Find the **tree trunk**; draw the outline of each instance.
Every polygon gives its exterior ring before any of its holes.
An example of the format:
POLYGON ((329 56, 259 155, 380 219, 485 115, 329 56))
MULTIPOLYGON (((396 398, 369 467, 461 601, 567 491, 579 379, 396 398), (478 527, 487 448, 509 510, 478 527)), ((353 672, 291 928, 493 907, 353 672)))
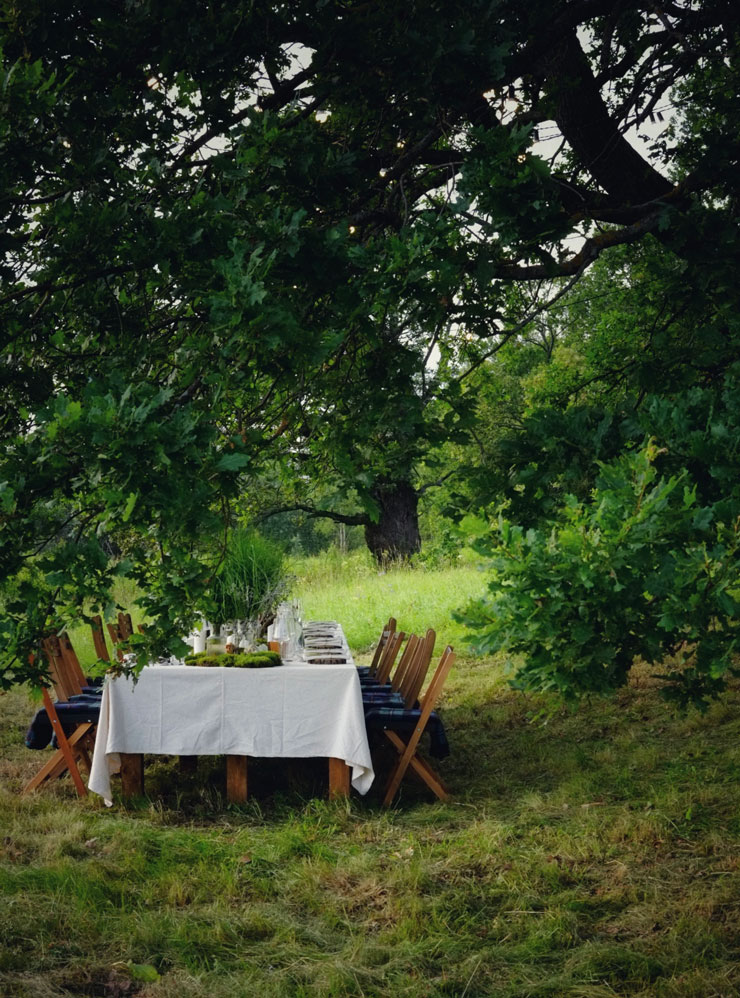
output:
POLYGON ((421 541, 418 519, 418 494, 409 482, 393 482, 376 485, 372 493, 380 509, 380 516, 376 523, 365 524, 365 537, 367 545, 378 564, 382 566, 393 560, 407 560, 421 549, 421 541))

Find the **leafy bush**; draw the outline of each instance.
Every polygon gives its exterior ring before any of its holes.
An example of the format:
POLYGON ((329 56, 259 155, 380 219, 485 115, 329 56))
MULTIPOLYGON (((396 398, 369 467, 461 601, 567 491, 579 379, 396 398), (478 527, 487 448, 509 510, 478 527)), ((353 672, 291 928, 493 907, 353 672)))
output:
POLYGON ((255 621, 260 630, 273 614, 276 606, 287 594, 290 584, 282 551, 278 546, 253 531, 236 530, 231 536, 227 554, 214 581, 212 596, 215 604, 214 623, 219 626, 229 621, 238 620, 255 621))
POLYGON ((473 644, 479 652, 507 651, 524 657, 517 670, 516 685, 534 690, 555 691, 566 698, 610 691, 625 682, 636 656, 655 664, 676 656, 662 671, 667 693, 682 702, 702 706, 725 688, 727 674, 739 674, 732 660, 739 646, 736 619, 740 607, 732 589, 738 585, 739 516, 730 503, 700 506, 687 472, 661 478, 653 465, 660 452, 652 442, 639 451, 602 466, 590 503, 568 497, 558 522, 548 528, 524 530, 501 518, 493 532, 488 529, 477 539, 476 548, 491 557, 490 595, 472 603, 462 619, 479 633, 473 644))

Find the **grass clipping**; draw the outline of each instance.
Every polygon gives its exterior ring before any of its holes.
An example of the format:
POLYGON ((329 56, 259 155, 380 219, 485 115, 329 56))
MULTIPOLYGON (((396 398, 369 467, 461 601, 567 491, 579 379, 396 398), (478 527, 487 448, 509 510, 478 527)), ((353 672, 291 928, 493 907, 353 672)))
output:
POLYGON ((258 669, 275 667, 282 665, 281 657, 277 652, 267 651, 248 653, 231 653, 217 654, 206 652, 186 656, 184 660, 186 665, 205 667, 225 667, 258 669))

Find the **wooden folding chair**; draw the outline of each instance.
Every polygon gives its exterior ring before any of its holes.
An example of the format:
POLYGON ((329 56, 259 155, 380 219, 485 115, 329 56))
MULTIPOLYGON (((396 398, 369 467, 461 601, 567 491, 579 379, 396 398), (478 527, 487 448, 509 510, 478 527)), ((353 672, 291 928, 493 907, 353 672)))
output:
POLYGON ((426 761, 417 754, 418 743, 427 726, 448 674, 455 660, 455 656, 451 647, 447 645, 430 684, 420 703, 419 711, 400 712, 416 718, 416 724, 409 739, 406 743, 397 732, 388 727, 383 732, 399 754, 399 759, 390 776, 383 801, 383 806, 389 806, 398 790, 405 773, 410 767, 435 794, 440 800, 448 800, 449 793, 440 778, 426 761))
POLYGON ((379 664, 383 655, 387 643, 390 637, 396 630, 397 623, 395 618, 390 617, 388 623, 384 626, 374 652, 373 658, 369 667, 359 667, 359 671, 361 678, 375 678, 379 664))
MULTIPOLYGON (((87 791, 79 771, 79 763, 83 764, 89 773, 91 764, 90 753, 94 745, 95 723, 93 719, 80 722, 70 736, 66 734, 56 705, 71 704, 73 698, 84 693, 88 684, 68 635, 64 633, 60 638, 53 634, 41 642, 56 698, 56 704, 46 687, 42 692, 42 701, 56 738, 58 747, 53 755, 32 779, 23 787, 22 794, 31 792, 48 780, 58 778, 68 771, 79 796, 85 796, 87 791)), ((95 617, 92 622, 93 638, 98 658, 110 660, 102 632, 102 623, 99 617, 95 617)), ((96 714, 93 704, 80 705, 80 713, 88 712, 91 719, 96 714)))
POLYGON ((364 686, 363 691, 363 704, 367 712, 384 706, 411 709, 416 707, 420 690, 424 683, 433 652, 436 636, 435 630, 429 629, 423 639, 411 634, 408 640, 400 661, 389 683, 382 687, 376 686, 364 686))

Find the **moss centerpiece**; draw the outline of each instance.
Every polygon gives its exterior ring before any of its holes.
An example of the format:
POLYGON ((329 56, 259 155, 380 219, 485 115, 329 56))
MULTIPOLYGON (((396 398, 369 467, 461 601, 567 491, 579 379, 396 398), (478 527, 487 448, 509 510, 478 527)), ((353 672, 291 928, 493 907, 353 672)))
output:
POLYGON ((282 659, 278 653, 270 651, 261 651, 248 653, 228 653, 224 654, 207 652, 186 656, 184 660, 186 665, 205 667, 262 668, 270 668, 282 665, 282 659))

